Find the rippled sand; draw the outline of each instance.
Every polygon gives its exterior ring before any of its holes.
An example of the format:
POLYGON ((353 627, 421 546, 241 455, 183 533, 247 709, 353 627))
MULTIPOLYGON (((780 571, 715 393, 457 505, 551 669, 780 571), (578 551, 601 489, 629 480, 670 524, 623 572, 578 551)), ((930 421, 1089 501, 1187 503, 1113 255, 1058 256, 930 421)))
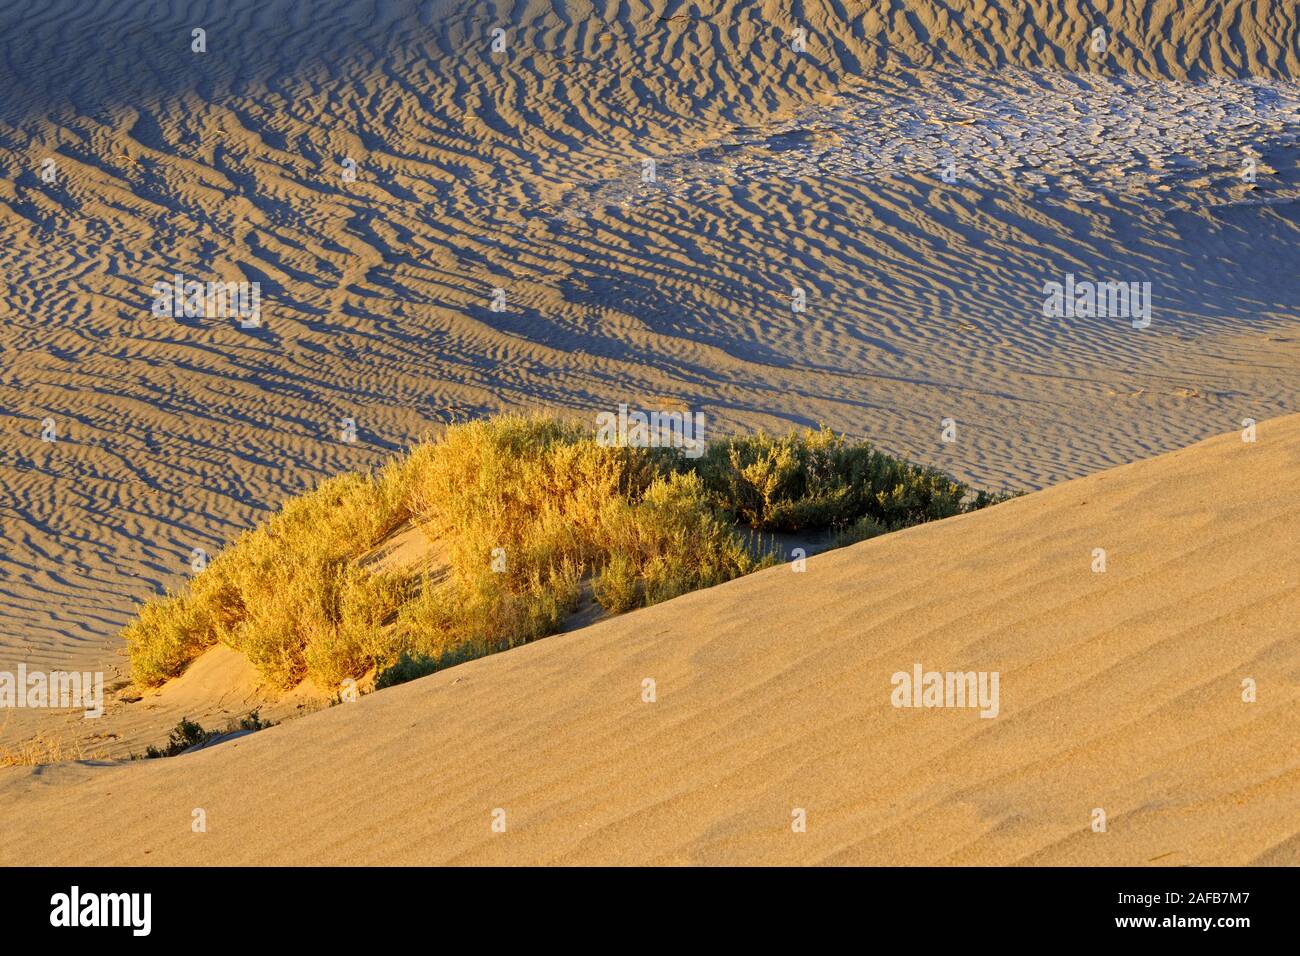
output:
MULTIPOLYGON (((1296 409, 1300 397, 1295 4, 1151 4, 1114 4, 1106 54, 1090 53, 1091 22, 1071 4, 889 4, 856 18, 816 1, 797 24, 775 4, 383 5, 228 4, 199 23, 179 7, 0 6, 0 51, 12 76, 0 102, 0 483, 0 667, 98 667, 124 674, 116 633, 137 601, 183 582, 195 547, 213 551, 284 498, 328 474, 369 465, 444 422, 510 407, 557 407, 585 417, 618 404, 673 399, 705 412, 713 432, 822 421, 987 487, 1042 488, 1296 409), (174 276, 261 283, 263 324, 153 316, 151 287, 174 276), (1066 277, 1152 283, 1152 325, 1139 331, 1126 318, 1044 319, 1043 284, 1066 277), (208 53, 190 52, 192 27, 206 27, 208 53), (958 422, 958 442, 940 442, 942 419, 958 422), (507 50, 489 51, 494 26, 506 28, 507 50), (1241 181, 1243 157, 1257 161, 1256 183, 1241 181), (358 442, 343 441, 341 419, 357 421, 358 442), (804 26, 808 51, 791 50, 792 30, 804 26), (53 419, 58 441, 41 442, 42 420, 53 419), (54 159, 55 183, 41 180, 44 159, 54 159), (642 182, 645 159, 655 159, 655 183, 642 182)), ((19 713, 0 738, 26 734, 35 716, 19 713)))

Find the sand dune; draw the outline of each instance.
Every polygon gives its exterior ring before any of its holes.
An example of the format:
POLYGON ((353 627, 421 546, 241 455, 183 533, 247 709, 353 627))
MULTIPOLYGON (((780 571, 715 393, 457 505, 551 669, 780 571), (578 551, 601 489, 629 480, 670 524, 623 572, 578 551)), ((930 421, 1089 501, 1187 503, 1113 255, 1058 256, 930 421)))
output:
POLYGON ((137 764, 74 764, 0 771, 0 815, 26 823, 0 847, 3 863, 493 863, 1298 864, 1300 698, 1300 584, 1294 559, 1300 534, 1300 415, 1263 423, 1254 445, 1231 433, 1174 453, 1086 477, 976 513, 918 527, 812 558, 801 575, 784 566, 455 668, 195 754, 137 764), (920 662, 927 670, 999 672, 999 714, 989 719, 972 710, 892 707, 891 676, 920 662), (1093 548, 1107 551, 1106 572, 1093 573, 1093 548), (207 832, 191 832, 194 809, 206 811, 207 832), (1257 683, 1256 703, 1241 699, 1246 677, 1257 683), (791 830, 795 809, 806 811, 806 833, 791 830), (496 809, 505 810, 505 833, 490 829, 496 809), (655 681, 656 701, 642 701, 644 679, 655 681), (1106 832, 1091 829, 1097 808, 1106 812, 1106 832))
MULTIPOLYGON (((125 678, 116 633, 138 601, 183 582, 195 547, 212 551, 321 476, 373 464, 442 422, 509 408, 552 408, 581 413, 668 396, 706 413, 713 431, 822 421, 986 487, 1042 488, 1300 407, 1300 287, 1295 258, 1297 16, 1292 2, 1115 2, 1095 14, 1065 0, 997 5, 894 0, 858 14, 834 3, 685 3, 598 2, 578 8, 562 3, 226 4, 0 5, 0 49, 11 76, 0 98, 0 526, 0 667, 103 668, 111 686, 125 678), (1140 332, 1121 319, 1044 320, 1041 288, 1067 274, 1152 283, 1153 324, 1140 332), (151 314, 151 285, 176 275, 262 284, 263 327, 247 330, 230 318, 175 319, 151 314), (947 149, 960 157, 961 179, 946 184, 932 162, 947 149), (1127 103, 1125 129, 1094 124, 1110 103, 1127 103), (1236 174, 1243 155, 1259 160, 1260 180, 1247 189, 1236 174), (655 157, 661 174, 653 189, 640 186, 642 160, 655 157), (959 443, 939 442, 942 418, 960 422, 959 443), (1116 157, 1080 147, 1114 135, 1116 157), (207 29, 207 53, 190 52, 193 28, 207 29), (490 52, 490 30, 506 29, 507 50, 490 52), (358 441, 342 440, 341 419, 357 421, 358 441), (807 311, 792 311, 792 288, 806 290, 807 311), (1107 30, 1104 54, 1090 52, 1096 27, 1107 30), (795 28, 808 30, 806 52, 791 49, 795 28), (506 290, 505 311, 491 310, 493 289, 506 290), (59 440, 40 440, 48 418, 59 440)), ((0 743, 32 733, 42 715, 24 711, 0 728, 0 743)))

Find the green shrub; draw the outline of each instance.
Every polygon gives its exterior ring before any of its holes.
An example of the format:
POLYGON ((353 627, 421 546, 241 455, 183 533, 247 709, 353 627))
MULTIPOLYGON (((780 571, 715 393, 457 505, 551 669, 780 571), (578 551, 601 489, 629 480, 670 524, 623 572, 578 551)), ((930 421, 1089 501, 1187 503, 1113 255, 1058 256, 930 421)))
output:
POLYGON ((715 504, 745 524, 760 530, 787 532, 822 529, 846 529, 867 517, 886 531, 947 517, 990 504, 999 499, 972 490, 935 469, 918 465, 877 452, 868 442, 854 443, 824 427, 796 430, 780 438, 761 434, 726 439, 712 444, 694 466, 715 504))
POLYGON ((432 674, 442 668, 442 658, 402 650, 395 662, 387 666, 376 675, 375 689, 379 690, 432 674))
POLYGON ((870 516, 863 516, 850 525, 837 532, 833 540, 833 548, 839 548, 873 538, 885 533, 887 529, 870 516))
MULTIPOLYGON (((269 727, 273 724, 263 720, 258 710, 254 711, 237 721, 230 722, 225 731, 205 730, 200 724, 183 717, 169 735, 168 744, 161 748, 147 746, 144 756, 148 759, 176 756, 193 747, 207 742, 225 733, 240 731, 255 732, 269 727)), ((137 754, 131 759, 139 759, 137 754)))

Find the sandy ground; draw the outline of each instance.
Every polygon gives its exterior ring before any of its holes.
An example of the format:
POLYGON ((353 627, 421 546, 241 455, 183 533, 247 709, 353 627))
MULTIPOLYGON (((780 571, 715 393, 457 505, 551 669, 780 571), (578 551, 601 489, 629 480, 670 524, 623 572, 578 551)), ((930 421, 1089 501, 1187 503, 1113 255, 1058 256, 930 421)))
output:
POLYGON ((1232 433, 1177 452, 1079 479, 989 509, 812 557, 801 574, 786 565, 364 697, 208 750, 161 761, 0 770, 0 815, 25 822, 0 842, 0 862, 11 864, 487 863, 1300 864, 1300 641, 1300 580, 1294 558, 1300 525, 1300 415, 1264 423, 1253 445, 1232 433), (998 714, 987 719, 971 708, 895 708, 892 678, 919 663, 925 670, 999 673, 998 714), (1106 571, 1094 572, 1094 548, 1106 549, 1106 571), (206 832, 192 830, 195 810, 203 810, 206 832), (1242 700, 1247 678, 1255 683, 1256 701, 1242 700), (643 699, 646 678, 654 681, 654 702, 643 699), (792 829, 801 809, 807 830, 792 829))
MULTIPOLYGON (((107 13, 97 5, 0 3, 0 51, 9 69, 0 116, 0 669, 103 669, 117 722, 78 746, 112 755, 160 742, 179 715, 211 722, 266 701, 235 660, 213 662, 163 694, 131 705, 118 631, 138 601, 184 583, 194 547, 212 551, 321 476, 373 464, 444 422, 505 408, 555 408, 586 418, 618 404, 673 399, 705 412, 712 432, 823 421, 987 487, 1042 488, 1300 408, 1300 326, 1295 121, 1298 33, 1292 2, 1115 2, 1096 16, 1065 0, 1004 4, 896 0, 851 17, 838 4, 716 3, 236 3, 195 12, 178 3, 141 3, 107 13), (1152 282, 1152 326, 1136 331, 1125 318, 1044 319, 1042 285, 1065 276, 1152 282), (151 285, 174 276, 261 283, 264 321, 253 330, 230 318, 175 319, 151 314, 151 285), (1254 189, 1236 176, 1243 156, 1259 162, 1254 189), (952 184, 933 165, 951 154, 960 169, 952 184), (958 421, 960 441, 940 442, 942 419, 958 421), (190 51, 194 27, 207 29, 207 53, 190 51), (656 158, 657 183, 641 183, 644 159, 656 158), (506 50, 490 52, 491 29, 506 29, 506 50), (357 442, 342 440, 341 419, 356 419, 357 442), (1098 25, 1108 31, 1105 53, 1089 46, 1098 25), (793 288, 806 290, 807 310, 792 311, 793 288), (808 30, 804 53, 790 46, 798 27, 808 30), (493 289, 505 289, 505 311, 491 310, 493 289), (40 441, 48 418, 59 440, 40 441)), ((41 732, 80 734, 68 716, 16 710, 0 718, 0 747, 41 732)))

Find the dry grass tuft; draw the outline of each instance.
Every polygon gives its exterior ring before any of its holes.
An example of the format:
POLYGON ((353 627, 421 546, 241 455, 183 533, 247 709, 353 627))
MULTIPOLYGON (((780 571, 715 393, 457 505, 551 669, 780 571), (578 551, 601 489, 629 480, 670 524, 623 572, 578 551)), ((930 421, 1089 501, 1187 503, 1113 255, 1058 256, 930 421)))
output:
POLYGON ((66 740, 45 734, 42 734, 17 744, 0 750, 0 768, 20 766, 36 766, 76 760, 96 759, 102 756, 97 752, 87 752, 82 743, 76 739, 66 740))

